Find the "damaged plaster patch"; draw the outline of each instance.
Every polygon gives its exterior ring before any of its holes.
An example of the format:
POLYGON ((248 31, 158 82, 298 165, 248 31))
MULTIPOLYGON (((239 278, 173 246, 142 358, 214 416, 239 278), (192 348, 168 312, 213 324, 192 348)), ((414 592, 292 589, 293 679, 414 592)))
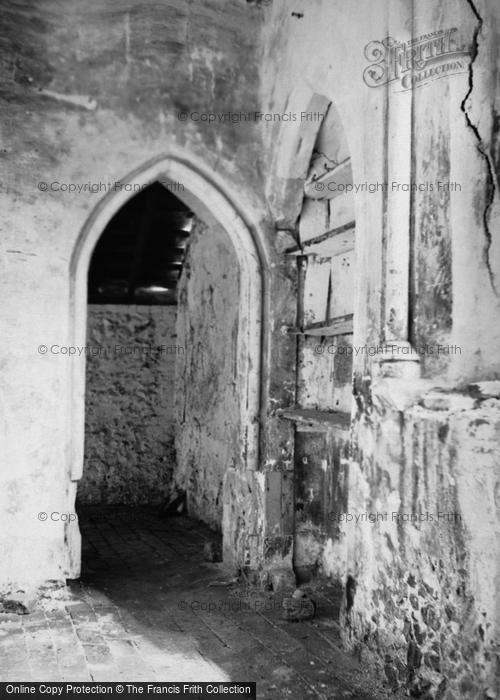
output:
POLYGON ((468 103, 474 88, 474 66, 479 50, 479 36, 482 32, 483 20, 476 7, 473 0, 466 0, 477 20, 477 24, 474 31, 471 50, 471 56, 469 66, 469 88, 461 104, 461 111, 464 113, 467 125, 472 131, 477 141, 477 149, 485 161, 488 173, 486 201, 483 213, 483 221, 486 244, 484 253, 486 265, 492 288, 496 296, 498 296, 498 291, 496 285, 489 255, 492 243, 492 236, 489 226, 489 213, 494 201, 496 189, 496 182, 492 160, 482 139, 477 125, 473 123, 469 115, 468 103))
POLYGON ((39 89, 38 94, 73 106, 82 108, 91 111, 95 111, 97 107, 97 101, 87 95, 67 95, 44 89, 39 89))

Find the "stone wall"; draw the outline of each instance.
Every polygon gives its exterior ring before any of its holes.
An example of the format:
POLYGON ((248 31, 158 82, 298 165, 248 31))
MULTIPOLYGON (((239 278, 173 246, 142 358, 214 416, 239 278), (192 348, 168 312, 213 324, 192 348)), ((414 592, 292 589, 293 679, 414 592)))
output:
MULTIPOLYGON (((416 697, 498 697, 498 684, 498 568, 491 555, 500 548, 499 512, 492 495, 498 490, 498 406, 494 387, 479 398, 469 387, 483 379, 495 383, 499 376, 498 358, 500 309, 497 280, 500 269, 498 246, 492 234, 499 222, 498 174, 498 7, 492 2, 421 2, 413 14, 411 3, 358 3, 347 11, 340 2, 296 2, 292 12, 286 0, 275 0, 267 15, 262 81, 264 102, 270 112, 296 116, 274 121, 264 135, 269 173, 267 194, 275 219, 301 237, 304 186, 320 125, 303 119, 303 111, 334 106, 343 125, 351 159, 356 224, 354 314, 354 377, 350 444, 339 451, 330 433, 311 424, 295 437, 295 560, 297 570, 325 574, 344 587, 343 631, 346 645, 367 650, 394 687, 407 683, 416 697), (463 56, 458 73, 432 81, 423 73, 413 94, 397 89, 402 76, 389 85, 367 85, 370 46, 388 36, 402 42, 450 29, 463 56), (407 362, 410 343, 419 348, 420 358, 407 362), (390 358, 377 348, 387 342, 395 344, 390 358), (389 180, 388 192, 366 188, 389 180), (420 523, 420 513, 434 516, 420 523), (380 513, 389 520, 371 521, 380 513)), ((327 360, 311 356, 306 386, 299 385, 298 398, 322 409, 327 377, 320 366, 327 360)), ((328 222, 317 220, 316 236, 328 231, 328 222)))
POLYGON ((176 306, 89 305, 87 341, 87 366, 85 464, 77 495, 79 503, 159 504, 165 500, 170 489, 175 460, 174 441, 174 403, 175 363, 185 350, 176 340, 176 306))
POLYGON ((239 373, 237 360, 239 276, 238 262, 229 237, 215 227, 207 227, 198 220, 193 228, 178 289, 177 339, 187 350, 179 359, 176 383, 176 413, 177 421, 176 444, 177 463, 174 476, 177 487, 186 491, 188 512, 220 531, 222 523, 223 485, 226 472, 230 469, 241 469, 243 465, 240 440, 241 422, 238 399, 244 388, 246 378, 239 373))
POLYGON ((494 387, 481 396, 476 392, 464 393, 430 392, 403 412, 378 401, 384 392, 380 382, 373 388, 374 403, 359 415, 349 472, 349 498, 340 527, 345 570, 341 573, 351 590, 344 607, 344 639, 369 657, 368 649, 376 655, 393 687, 405 684, 417 697, 431 691, 441 698, 448 690, 462 697, 494 697, 496 693, 498 621, 495 600, 500 571, 492 552, 498 548, 499 507, 495 495, 500 477, 498 439, 500 407, 494 387))

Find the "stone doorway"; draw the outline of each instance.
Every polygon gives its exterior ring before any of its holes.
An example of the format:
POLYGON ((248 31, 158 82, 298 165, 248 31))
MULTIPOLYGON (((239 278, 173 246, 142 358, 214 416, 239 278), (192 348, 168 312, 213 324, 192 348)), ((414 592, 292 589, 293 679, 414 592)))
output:
POLYGON ((177 363, 182 371, 185 348, 177 339, 177 293, 195 215, 170 191, 158 181, 139 191, 112 217, 95 247, 89 267, 86 357, 86 398, 84 467, 77 494, 77 505, 149 505, 159 507, 172 493, 175 464, 175 380, 177 363))
MULTIPOLYGON (((262 256, 255 232, 251 233, 238 213, 217 187, 211 185, 195 170, 172 158, 157 162, 128 177, 126 181, 140 190, 157 181, 164 186, 182 185, 179 198, 198 220, 194 237, 197 241, 191 255, 181 293, 185 310, 182 329, 191 344, 184 360, 178 383, 181 393, 174 408, 175 418, 191 430, 188 440, 179 439, 181 458, 173 481, 180 490, 184 489, 194 516, 223 531, 226 543, 225 558, 228 564, 237 564, 240 555, 231 544, 246 539, 239 536, 245 525, 241 518, 224 517, 224 510, 237 513, 238 488, 247 479, 253 479, 258 466, 259 444, 259 417, 263 408, 262 351, 266 346, 262 328, 264 278, 262 256), (215 308, 209 296, 217 295, 213 279, 200 289, 188 281, 194 279, 189 270, 196 270, 204 256, 212 254, 214 264, 220 263, 223 246, 231 252, 233 273, 237 273, 237 291, 230 294, 233 303, 232 324, 226 343, 233 380, 232 447, 228 452, 225 435, 215 436, 211 443, 199 421, 205 407, 195 402, 204 396, 216 409, 218 396, 222 407, 227 397, 222 394, 230 381, 229 375, 216 387, 209 381, 197 391, 189 383, 190 379, 203 382, 222 358, 216 355, 219 349, 213 335, 209 339, 210 328, 203 306, 215 308), (219 460, 219 474, 223 474, 215 493, 206 494, 213 475, 206 471, 201 479, 197 461, 202 457, 204 443, 219 460), (194 296, 199 292, 197 321, 186 319, 194 307, 194 296), (198 188, 197 196, 191 193, 198 188)), ((72 261, 72 332, 75 343, 84 346, 87 321, 87 273, 93 250, 97 252, 101 235, 112 218, 128 200, 121 192, 108 199, 96 210, 82 233, 72 261)), ((71 379, 72 395, 68 417, 70 476, 68 495, 70 504, 74 503, 77 486, 82 476, 84 464, 83 433, 84 424, 85 358, 84 354, 73 366, 71 379)), ((80 570, 80 535, 77 524, 69 523, 65 537, 67 549, 69 578, 77 578, 80 570)), ((264 515, 255 513, 254 504, 248 504, 244 515, 250 522, 264 515)), ((228 279, 228 270, 219 270, 223 279, 228 279)), ((216 312, 221 318, 227 312, 219 307, 216 312)), ((213 426, 222 413, 219 407, 219 416, 211 416, 213 426)), ((150 313, 149 326, 155 326, 150 313)), ((157 289, 150 290, 153 294, 162 293, 157 289)), ((90 282, 90 293, 95 280, 90 282)))

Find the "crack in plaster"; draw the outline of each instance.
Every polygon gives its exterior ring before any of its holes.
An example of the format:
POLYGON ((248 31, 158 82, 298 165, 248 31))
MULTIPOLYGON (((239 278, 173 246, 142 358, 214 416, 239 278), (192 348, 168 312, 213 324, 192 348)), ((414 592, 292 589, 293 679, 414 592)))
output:
POLYGON ((489 213, 494 201, 496 190, 494 171, 490 156, 484 144, 478 128, 472 121, 468 113, 467 103, 474 89, 474 64, 478 55, 479 47, 479 36, 482 30, 483 24, 483 20, 476 7, 473 0, 466 0, 474 15, 477 20, 477 24, 474 30, 471 51, 471 58, 469 66, 469 88, 460 106, 466 120, 467 125, 472 131, 477 141, 477 149, 483 158, 486 164, 488 173, 488 186, 487 199, 483 213, 483 221, 486 244, 484 256, 490 282, 492 289, 496 296, 500 296, 497 289, 489 255, 492 243, 492 236, 489 226, 489 213))

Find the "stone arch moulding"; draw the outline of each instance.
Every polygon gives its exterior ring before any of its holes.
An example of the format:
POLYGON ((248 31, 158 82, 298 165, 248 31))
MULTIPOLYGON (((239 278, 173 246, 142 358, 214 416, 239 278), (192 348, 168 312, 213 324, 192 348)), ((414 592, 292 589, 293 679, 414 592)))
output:
MULTIPOLYGON (((269 178, 266 194, 276 222, 280 228, 293 228, 301 210, 303 197, 303 186, 308 173, 312 153, 321 122, 313 120, 305 120, 301 118, 290 122, 283 122, 284 126, 279 131, 272 168, 273 177, 269 178)), ((299 83, 294 89, 283 110, 299 116, 305 113, 327 113, 331 100, 324 95, 313 91, 307 84, 299 83)))
MULTIPOLYGON (((258 430, 266 411, 267 381, 266 363, 268 344, 268 258, 262 234, 259 229, 234 201, 225 185, 210 172, 183 154, 168 154, 149 161, 123 178, 121 182, 131 186, 106 195, 89 216, 76 241, 70 263, 69 345, 85 346, 87 313, 87 274, 94 247, 109 221, 127 201, 142 188, 156 181, 172 185, 172 191, 205 223, 222 227, 232 241, 240 266, 239 338, 238 357, 245 366, 241 367, 242 376, 246 376, 245 389, 242 393, 240 405, 242 420, 242 452, 245 456, 245 467, 250 470, 258 470, 261 436, 258 430)), ((68 495, 70 508, 74 507, 77 481, 81 478, 84 454, 85 386, 85 352, 79 358, 76 354, 69 370, 69 404, 67 408, 67 462, 69 469, 68 495)), ((74 571, 79 569, 79 532, 67 532, 66 536, 70 550, 67 568, 74 571)))

